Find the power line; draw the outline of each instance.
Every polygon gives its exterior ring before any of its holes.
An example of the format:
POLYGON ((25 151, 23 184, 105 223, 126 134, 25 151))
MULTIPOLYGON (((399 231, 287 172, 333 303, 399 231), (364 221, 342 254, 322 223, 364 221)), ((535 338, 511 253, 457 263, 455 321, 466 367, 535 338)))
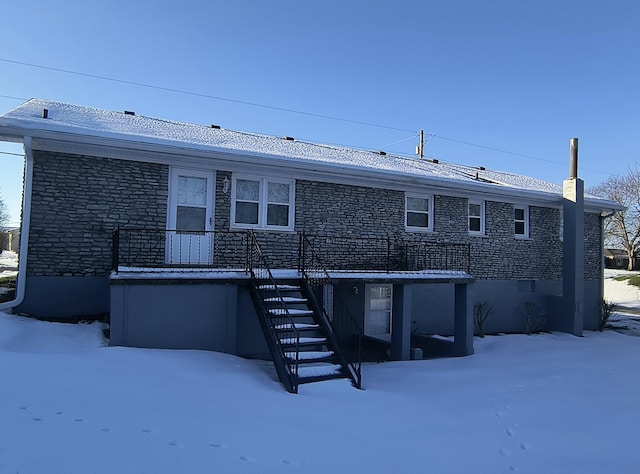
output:
POLYGON ((25 98, 18 97, 5 95, 0 95, 1 98, 13 99, 16 100, 26 101, 29 99, 25 98))
POLYGON ((222 101, 257 107, 325 119, 391 130, 413 133, 415 131, 400 128, 381 125, 372 123, 308 112, 285 108, 272 106, 206 94, 188 91, 150 84, 98 75, 52 67, 12 60, 0 58, 0 61, 25 66, 75 75, 136 86, 169 92, 222 101))
POLYGON ((23 157, 24 155, 23 154, 15 153, 0 151, 0 154, 9 155, 18 156, 23 157))
MULTIPOLYGON (((344 118, 267 105, 184 90, 110 77, 53 67, 2 58, 0 61, 8 63, 85 77, 130 85, 168 92, 250 106, 330 120, 338 121, 383 129, 412 133, 411 137, 394 142, 378 148, 385 148, 417 137, 416 130, 411 130, 344 118)), ((560 166, 565 165, 563 163, 534 156, 510 151, 488 146, 442 136, 430 132, 424 135, 434 138, 492 151, 544 162, 560 166)), ((25 101, 29 99, 6 95, 0 95, 5 98, 25 101)), ((610 174, 599 170, 582 167, 582 169, 606 175, 610 174)))

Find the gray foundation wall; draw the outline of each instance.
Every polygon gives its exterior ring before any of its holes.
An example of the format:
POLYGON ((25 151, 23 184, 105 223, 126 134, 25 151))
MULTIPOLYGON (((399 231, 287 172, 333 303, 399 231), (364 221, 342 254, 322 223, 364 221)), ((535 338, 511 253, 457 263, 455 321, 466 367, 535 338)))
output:
MULTIPOLYGON (((520 333, 525 331, 527 322, 527 307, 532 318, 536 318, 540 330, 557 330, 556 322, 562 309, 562 280, 537 281, 531 280, 480 280, 469 286, 471 305, 479 303, 487 303, 492 312, 484 323, 484 333, 520 333)), ((425 334, 452 335, 454 328, 454 311, 453 304, 454 286, 450 284, 422 284, 414 286, 412 293, 412 331, 425 334)), ((599 281, 586 281, 585 286, 585 314, 584 329, 591 330, 597 329, 601 298, 599 281)))
POLYGON ((119 284, 111 286, 111 345, 153 348, 208 350, 243 355, 262 355, 268 352, 262 333, 247 291, 243 285, 229 284, 181 284, 173 282, 162 284, 119 284))
POLYGON ((97 318, 102 317, 109 312, 109 284, 107 276, 27 276, 25 296, 23 303, 17 307, 16 311, 45 318, 61 319, 80 318, 97 318))

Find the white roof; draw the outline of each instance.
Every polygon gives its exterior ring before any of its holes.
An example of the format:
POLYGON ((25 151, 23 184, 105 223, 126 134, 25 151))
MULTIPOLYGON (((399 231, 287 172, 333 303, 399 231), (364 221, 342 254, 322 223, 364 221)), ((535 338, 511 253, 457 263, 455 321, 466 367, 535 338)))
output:
MULTIPOLYGON (((256 157, 280 166, 302 165, 329 168, 335 173, 354 171, 392 175, 397 179, 406 179, 413 182, 436 183, 441 187, 472 189, 489 194, 493 192, 502 195, 534 195, 561 198, 562 186, 522 175, 442 162, 434 163, 423 159, 327 145, 244 132, 212 128, 207 126, 158 119, 38 99, 32 99, 0 117, 0 138, 8 139, 25 135, 36 136, 73 135, 78 142, 91 137, 128 142, 129 146, 134 146, 136 142, 152 146, 173 147, 177 150, 191 150, 213 154, 222 153, 256 157), (48 109, 48 118, 42 118, 43 109, 48 109)), ((621 208, 616 203, 589 196, 587 200, 596 208, 611 209, 621 208)))

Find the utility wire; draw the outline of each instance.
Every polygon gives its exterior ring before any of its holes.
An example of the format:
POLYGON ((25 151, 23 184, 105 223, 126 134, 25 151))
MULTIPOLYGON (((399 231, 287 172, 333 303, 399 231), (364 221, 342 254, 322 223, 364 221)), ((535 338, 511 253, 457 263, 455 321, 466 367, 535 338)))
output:
MULTIPOLYGON (((411 137, 391 143, 380 148, 385 148, 417 137, 416 131, 401 128, 388 126, 338 117, 273 106, 217 96, 133 81, 86 73, 8 59, 0 58, 2 62, 58 72, 119 83, 174 93, 222 101, 290 113, 360 125, 403 132, 412 133, 411 137)), ((483 145, 446 137, 431 133, 425 133, 425 136, 501 153, 525 158, 562 166, 562 163, 542 158, 483 145)), ((25 101, 28 99, 5 95, 0 95, 0 97, 25 101)), ((606 175, 610 173, 598 170, 587 168, 582 169, 606 175)))
POLYGON ((25 155, 23 154, 0 151, 0 154, 9 155, 18 156, 22 157, 25 155))
POLYGON ((206 94, 188 91, 133 81, 74 71, 58 68, 0 58, 0 61, 25 66, 75 75, 108 81, 131 85, 169 92, 222 101, 257 107, 308 116, 374 127, 405 132, 414 133, 414 130, 410 130, 343 118, 284 108, 272 106, 206 94))

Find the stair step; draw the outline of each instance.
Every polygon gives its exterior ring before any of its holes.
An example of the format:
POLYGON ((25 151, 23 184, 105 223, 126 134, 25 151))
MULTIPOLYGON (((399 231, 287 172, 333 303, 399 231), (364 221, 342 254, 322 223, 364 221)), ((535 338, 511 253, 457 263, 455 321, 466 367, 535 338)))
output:
POLYGON ((318 329, 321 327, 317 324, 309 323, 295 323, 293 324, 289 323, 284 324, 279 324, 273 327, 277 330, 303 330, 318 329))
MULTIPOLYGON (((314 311, 307 309, 288 309, 288 314, 292 316, 313 315, 314 311)), ((267 311, 273 315, 282 316, 287 314, 287 310, 284 308, 274 308, 267 311)))
POLYGON ((275 289, 288 291, 297 290, 301 290, 300 286, 284 284, 282 285, 277 285, 270 284, 266 285, 262 285, 258 286, 258 289, 265 290, 275 290, 275 289))
MULTIPOLYGON (((298 361, 302 362, 305 361, 311 362, 330 359, 334 355, 334 351, 304 351, 302 352, 298 352, 298 361)), ((286 357, 291 360, 296 360, 296 352, 285 352, 286 357)))
POLYGON ((310 366, 307 365, 298 367, 298 377, 307 379, 311 378, 333 376, 341 376, 343 375, 341 371, 342 366, 337 364, 324 364, 320 365, 316 365, 310 366))
POLYGON ((303 345, 316 345, 325 344, 327 341, 327 339, 323 337, 300 337, 298 338, 284 338, 280 339, 280 344, 287 346, 295 346, 296 344, 303 345))
POLYGON ((275 302, 296 303, 305 303, 308 301, 306 298, 298 297, 281 297, 283 298, 275 297, 268 297, 270 298, 265 298, 264 301, 270 303, 275 302))

